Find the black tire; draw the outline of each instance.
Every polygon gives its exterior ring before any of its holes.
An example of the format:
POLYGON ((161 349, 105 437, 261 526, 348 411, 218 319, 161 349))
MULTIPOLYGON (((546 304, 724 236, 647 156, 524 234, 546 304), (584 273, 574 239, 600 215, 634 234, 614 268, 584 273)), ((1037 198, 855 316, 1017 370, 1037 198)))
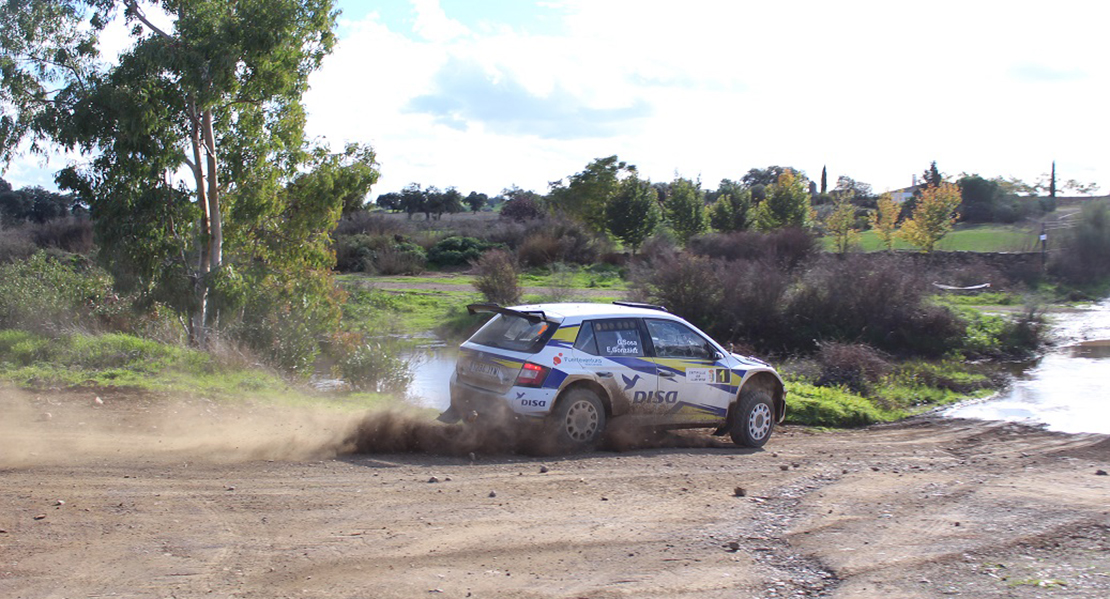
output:
POLYGON ((606 424, 606 414, 602 403, 595 393, 585 388, 575 388, 563 394, 559 399, 554 410, 549 417, 553 435, 560 450, 573 452, 593 450, 603 434, 606 424))
POLYGON ((732 441, 739 446, 756 448, 764 446, 772 434, 775 418, 775 413, 772 399, 767 391, 761 389, 743 392, 734 408, 729 430, 732 441))

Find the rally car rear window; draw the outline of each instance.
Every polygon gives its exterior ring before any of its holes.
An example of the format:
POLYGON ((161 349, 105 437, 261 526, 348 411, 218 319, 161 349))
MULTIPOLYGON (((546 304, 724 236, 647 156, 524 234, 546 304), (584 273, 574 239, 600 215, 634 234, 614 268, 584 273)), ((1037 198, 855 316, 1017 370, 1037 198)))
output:
POLYGON ((470 340, 474 343, 495 348, 522 352, 535 353, 542 349, 551 336, 558 325, 545 321, 531 322, 523 317, 506 314, 498 314, 479 330, 470 340))
POLYGON ((639 357, 644 355, 644 346, 642 341, 641 328, 637 319, 613 319, 587 322, 582 325, 575 347, 590 354, 615 357, 625 356, 632 357, 639 357))

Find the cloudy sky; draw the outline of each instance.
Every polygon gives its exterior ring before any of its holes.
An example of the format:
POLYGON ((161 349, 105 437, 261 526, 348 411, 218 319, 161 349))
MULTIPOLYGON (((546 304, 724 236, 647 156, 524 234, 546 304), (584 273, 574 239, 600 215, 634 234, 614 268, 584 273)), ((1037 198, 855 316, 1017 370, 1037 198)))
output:
MULTIPOLYGON (((792 165, 816 179, 827 164, 830 187, 841 174, 871 184, 879 191, 907 185, 934 160, 945 174, 974 173, 1035 181, 1056 159, 1059 178, 1098 183, 1110 192, 1110 106, 1110 65, 1104 40, 1110 2, 972 1, 913 3, 883 1, 539 0, 340 0, 339 46, 310 81, 308 132, 338 146, 350 140, 374 145, 383 175, 374 193, 398 190, 410 182, 493 194, 513 185, 546 193, 549 183, 579 171, 595 158, 616 154, 651 179, 698 178, 711 189, 723 178, 738 178, 752 167, 792 165)), ((33 160, 14 165, 6 177, 17 185, 30 183, 44 167, 33 160)))

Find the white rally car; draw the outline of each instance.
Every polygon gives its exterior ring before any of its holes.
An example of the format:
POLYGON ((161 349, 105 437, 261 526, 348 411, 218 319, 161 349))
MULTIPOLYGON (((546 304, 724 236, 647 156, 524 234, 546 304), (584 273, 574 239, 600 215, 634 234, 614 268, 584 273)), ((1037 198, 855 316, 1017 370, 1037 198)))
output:
POLYGON ((688 322, 660 307, 617 301, 613 305, 580 303, 526 305, 507 308, 494 304, 471 304, 469 313, 492 312, 496 315, 462 345, 450 385, 451 407, 438 418, 447 423, 518 416, 547 419, 557 443, 566 450, 585 449, 595 446, 610 419, 620 416, 633 425, 662 428, 715 427, 718 435, 728 434, 740 446, 761 447, 768 441, 775 423, 781 423, 785 415, 785 384, 772 366, 753 358, 732 354, 688 322))

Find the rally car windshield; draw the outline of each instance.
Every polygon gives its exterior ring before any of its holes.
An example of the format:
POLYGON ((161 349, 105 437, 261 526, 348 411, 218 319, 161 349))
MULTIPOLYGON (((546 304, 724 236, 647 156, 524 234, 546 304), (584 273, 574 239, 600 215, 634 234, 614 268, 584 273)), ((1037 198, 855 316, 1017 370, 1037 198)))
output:
POLYGON ((557 325, 543 320, 533 322, 523 317, 509 314, 498 314, 469 340, 474 343, 500 349, 533 353, 539 351, 547 342, 557 325))

